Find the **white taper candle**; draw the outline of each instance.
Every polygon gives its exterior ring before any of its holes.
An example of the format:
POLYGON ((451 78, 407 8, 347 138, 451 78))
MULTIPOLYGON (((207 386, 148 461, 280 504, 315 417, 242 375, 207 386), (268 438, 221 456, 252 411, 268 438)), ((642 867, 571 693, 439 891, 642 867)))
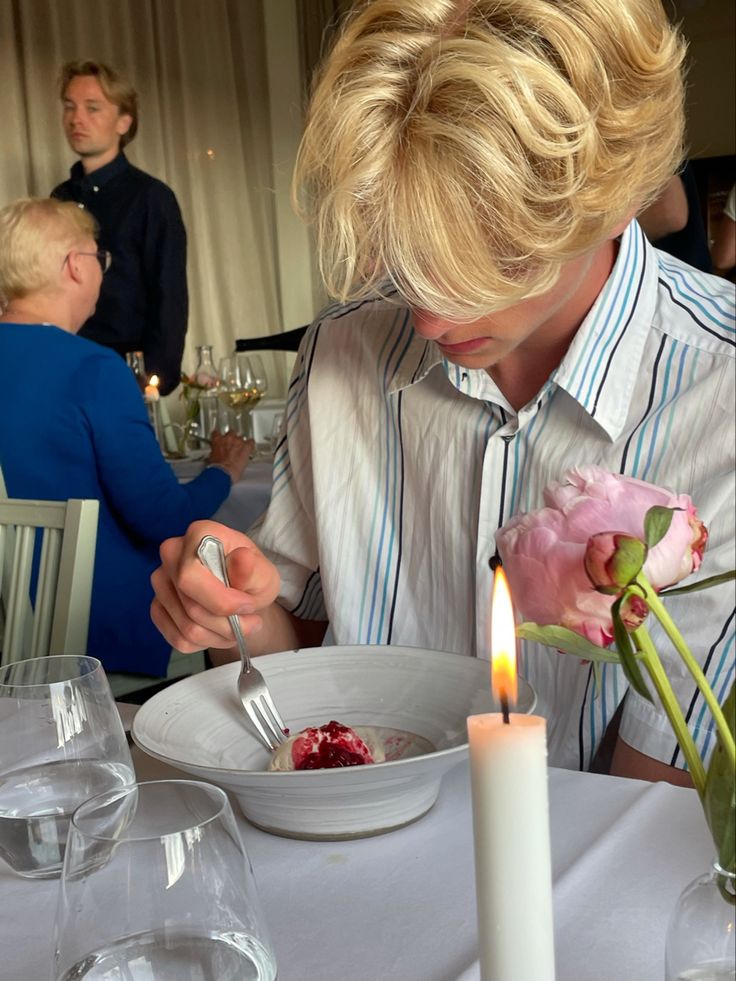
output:
POLYGON ((501 714, 476 715, 467 719, 471 773, 480 964, 482 981, 555 981, 547 771, 546 724, 544 718, 512 713, 506 725, 501 714))

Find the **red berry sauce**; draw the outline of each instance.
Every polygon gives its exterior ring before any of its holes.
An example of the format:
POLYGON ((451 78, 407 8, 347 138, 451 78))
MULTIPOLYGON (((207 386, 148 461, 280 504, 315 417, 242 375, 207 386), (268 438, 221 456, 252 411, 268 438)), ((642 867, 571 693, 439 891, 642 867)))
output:
POLYGON ((303 770, 344 767, 364 764, 373 762, 371 754, 363 740, 351 729, 333 720, 318 728, 309 728, 302 734, 305 740, 295 742, 292 752, 295 770, 303 770))

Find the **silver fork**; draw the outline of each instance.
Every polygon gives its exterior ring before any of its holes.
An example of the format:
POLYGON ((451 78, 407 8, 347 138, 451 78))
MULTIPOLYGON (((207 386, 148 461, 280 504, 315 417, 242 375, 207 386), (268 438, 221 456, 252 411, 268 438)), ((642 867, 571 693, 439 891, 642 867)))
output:
MULTIPOLYGON (((266 747, 274 752, 286 738, 286 727, 275 705, 265 680, 260 672, 253 667, 247 652, 246 644, 237 615, 230 615, 229 619, 238 647, 241 659, 241 668, 237 684, 240 699, 248 716, 266 747)), ((212 536, 204 536, 198 547, 197 554, 201 562, 226 586, 230 585, 227 574, 224 550, 220 540, 212 536)))

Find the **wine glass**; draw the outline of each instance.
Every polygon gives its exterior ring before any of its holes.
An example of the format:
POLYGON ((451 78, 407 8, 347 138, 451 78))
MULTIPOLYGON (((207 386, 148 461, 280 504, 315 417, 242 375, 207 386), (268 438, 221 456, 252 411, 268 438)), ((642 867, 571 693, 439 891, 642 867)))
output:
POLYGON ((262 358, 258 355, 250 354, 245 357, 241 354, 240 356, 246 364, 247 376, 253 395, 250 404, 251 409, 267 393, 268 387, 268 381, 262 358))
MULTIPOLYGON (((241 378, 249 394, 247 402, 247 421, 248 425, 247 432, 250 437, 255 437, 251 411, 266 393, 268 384, 263 362, 260 356, 251 354, 247 355, 237 354, 240 366, 241 378)), ((263 458, 264 454, 261 448, 257 450, 251 459, 263 458)))
POLYGON ((244 373, 244 366, 237 354, 221 359, 219 367, 220 384, 216 394, 228 411, 228 416, 232 411, 236 423, 235 430, 239 436, 247 435, 248 427, 247 411, 252 394, 248 376, 244 373))
POLYGON ((71 814, 79 804, 95 794, 131 783, 135 777, 123 726, 101 663, 93 657, 66 655, 21 660, 0 668, 0 855, 16 873, 29 878, 51 878, 60 876, 71 814))
POLYGON ((57 908, 53 980, 110 981, 129 978, 138 981, 274 981, 276 965, 256 891, 254 877, 226 793, 212 785, 190 780, 168 780, 137 784, 98 796, 81 805, 73 816, 57 908))

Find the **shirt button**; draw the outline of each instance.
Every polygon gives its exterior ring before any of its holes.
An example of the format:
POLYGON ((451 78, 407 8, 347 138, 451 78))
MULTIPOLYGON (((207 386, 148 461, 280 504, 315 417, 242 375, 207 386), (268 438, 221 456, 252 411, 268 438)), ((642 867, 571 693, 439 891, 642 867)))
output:
POLYGON ((82 202, 78 203, 78 208, 83 209, 84 211, 85 206, 82 202))
POLYGON ((93 190, 96 194, 99 190, 99 187, 97 186, 93 186, 93 190))

